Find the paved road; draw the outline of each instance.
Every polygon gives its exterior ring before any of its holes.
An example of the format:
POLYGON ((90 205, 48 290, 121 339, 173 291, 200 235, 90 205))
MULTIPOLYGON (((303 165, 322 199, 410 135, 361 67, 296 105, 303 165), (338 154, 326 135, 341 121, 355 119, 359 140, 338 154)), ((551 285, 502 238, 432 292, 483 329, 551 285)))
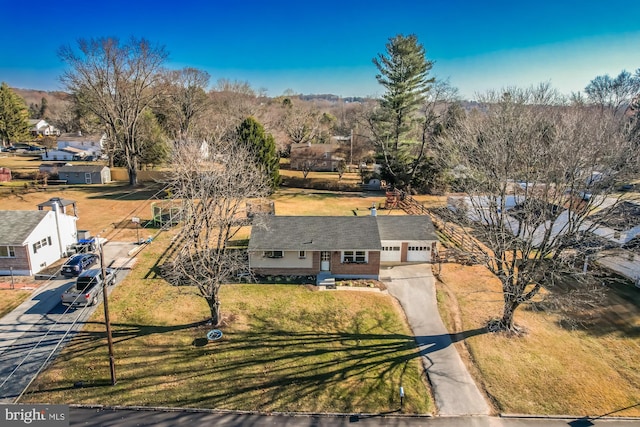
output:
POLYGON ((538 419, 502 418, 483 416, 457 417, 395 417, 368 415, 320 416, 290 415, 263 415, 248 413, 220 413, 194 410, 190 411, 156 411, 150 410, 85 408, 71 407, 70 412, 70 426, 98 426, 102 427, 113 426, 123 427, 146 426, 168 427, 183 426, 234 426, 243 427, 247 426, 336 427, 354 425, 372 427, 412 427, 423 426, 446 427, 585 427, 591 426, 614 427, 629 427, 638 425, 638 420, 580 419, 538 419))
POLYGON ((429 264, 397 266, 380 272, 390 293, 400 301, 417 342, 421 349, 423 363, 433 390, 438 414, 448 416, 473 415, 488 415, 490 409, 453 345, 448 332, 441 320, 437 306, 434 278, 429 264))
MULTIPOLYGON (((36 290, 30 299, 25 301, 12 312, 0 319, 0 403, 12 403, 32 380, 42 366, 52 360, 73 335, 79 331, 96 308, 102 309, 102 305, 69 309, 60 303, 62 293, 71 285, 73 280, 60 278, 46 282, 36 290)), ((113 260, 122 258, 131 249, 130 245, 106 244, 105 249, 105 260, 109 263, 113 260)), ((118 282, 123 278, 127 270, 120 270, 117 275, 118 282)))

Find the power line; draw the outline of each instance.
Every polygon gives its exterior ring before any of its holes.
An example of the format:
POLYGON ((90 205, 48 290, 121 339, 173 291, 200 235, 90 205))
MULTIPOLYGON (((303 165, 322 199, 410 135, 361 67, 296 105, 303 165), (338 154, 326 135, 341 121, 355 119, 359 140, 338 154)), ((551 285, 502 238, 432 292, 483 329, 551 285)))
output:
MULTIPOLYGON (((15 401, 16 403, 21 398, 32 383, 42 371, 69 334, 76 323, 81 316, 87 310, 88 306, 87 304, 78 314, 74 320, 66 330, 62 338, 60 339, 25 387, 15 401)), ((5 379, 0 385, 0 389, 14 376, 17 371, 28 359, 31 355, 41 344, 46 337, 52 332, 54 327, 61 321, 57 319, 48 329, 44 336, 31 348, 14 369, 5 379)), ((161 189, 157 191, 150 197, 143 201, 139 207, 129 212, 125 219, 132 215, 143 208, 145 203, 154 200, 160 200, 156 197, 168 188, 169 184, 165 184, 161 189)), ((118 230, 114 227, 109 237, 110 241, 123 230, 118 230)), ((73 306, 68 306, 60 316, 66 315, 73 306)), ((118 267, 114 269, 113 274, 117 275, 117 273, 124 268, 118 267)), ((62 271, 59 268, 52 277, 56 277, 62 271)), ((99 289, 98 295, 103 294, 103 290, 99 289)), ((52 282, 52 279, 49 279, 45 282, 52 282)), ((80 297, 80 293, 74 302, 80 297)), ((162 230, 155 234, 157 236, 162 230)), ((103 295, 103 300, 107 296, 103 295)), ((129 193, 125 196, 128 196, 132 193, 129 193)))

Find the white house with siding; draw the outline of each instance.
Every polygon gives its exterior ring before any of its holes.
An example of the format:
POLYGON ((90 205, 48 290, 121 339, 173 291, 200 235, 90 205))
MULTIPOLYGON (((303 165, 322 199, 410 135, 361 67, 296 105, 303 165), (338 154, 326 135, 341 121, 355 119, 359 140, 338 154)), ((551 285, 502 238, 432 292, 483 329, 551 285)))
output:
POLYGON ((101 156, 107 139, 106 134, 83 135, 80 131, 76 133, 69 133, 61 135, 57 140, 58 146, 57 145, 58 150, 61 150, 69 148, 73 148, 88 153, 88 155, 99 157, 101 156))
POLYGON ((60 136, 60 131, 52 125, 48 124, 45 120, 39 119, 29 119, 29 124, 31 124, 30 133, 35 136, 60 136))
POLYGON ((38 205, 39 211, 0 211, 0 275, 33 275, 65 256, 69 246, 77 242, 76 215, 75 202, 58 198, 55 198, 38 205))

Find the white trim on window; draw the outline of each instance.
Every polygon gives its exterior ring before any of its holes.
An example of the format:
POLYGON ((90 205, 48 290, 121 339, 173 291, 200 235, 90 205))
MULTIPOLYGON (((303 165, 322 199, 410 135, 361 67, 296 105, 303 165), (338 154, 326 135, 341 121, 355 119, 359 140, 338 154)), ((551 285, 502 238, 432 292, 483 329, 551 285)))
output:
POLYGON ((264 257, 271 258, 283 258, 283 251, 281 250, 275 250, 271 251, 265 251, 263 254, 264 257))
POLYGON ((40 240, 36 242, 32 245, 33 247, 33 253, 35 254, 40 249, 46 246, 51 245, 51 238, 49 235, 48 237, 40 240))
POLYGON ((0 258, 15 258, 15 248, 12 246, 0 246, 0 258))
POLYGON ((368 263, 368 251, 361 251, 347 250, 342 252, 342 263, 359 263, 363 264, 368 263))

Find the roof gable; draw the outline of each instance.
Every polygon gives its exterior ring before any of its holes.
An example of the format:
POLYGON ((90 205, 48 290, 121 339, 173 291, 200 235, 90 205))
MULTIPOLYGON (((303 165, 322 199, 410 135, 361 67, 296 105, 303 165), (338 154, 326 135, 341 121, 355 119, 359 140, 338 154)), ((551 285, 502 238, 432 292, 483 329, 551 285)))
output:
POLYGON ((50 211, 0 211, 0 245, 20 246, 24 243, 32 232, 50 211))

